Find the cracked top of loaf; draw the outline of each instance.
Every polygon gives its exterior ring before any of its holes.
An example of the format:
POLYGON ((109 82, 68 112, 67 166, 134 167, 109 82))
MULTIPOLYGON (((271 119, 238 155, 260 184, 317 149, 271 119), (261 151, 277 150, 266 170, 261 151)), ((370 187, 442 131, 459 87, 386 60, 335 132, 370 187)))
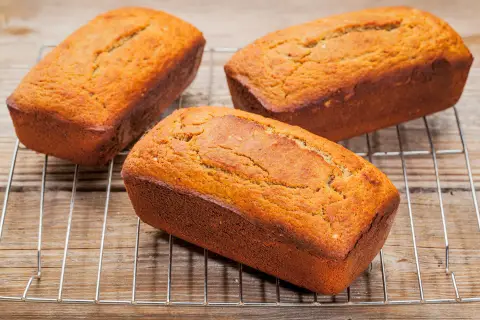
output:
POLYGON ((131 108, 157 83, 159 78, 166 77, 186 52, 204 40, 200 31, 190 24, 176 17, 160 11, 135 7, 126 7, 107 12, 98 16, 72 34, 42 59, 24 78, 16 90, 8 99, 8 105, 26 112, 44 111, 53 113, 63 119, 93 127, 110 126, 123 116, 129 113, 131 108))
POLYGON ((345 258, 363 234, 369 232, 375 219, 381 219, 396 210, 399 202, 399 194, 395 187, 383 173, 367 161, 341 146, 297 127, 238 110, 219 107, 199 107, 178 110, 158 124, 136 144, 126 159, 122 173, 125 178, 139 178, 162 184, 179 191, 200 196, 228 208, 252 222, 274 231, 282 239, 318 255, 341 259, 345 258))
POLYGON ((323 104, 328 108, 331 95, 347 100, 355 94, 355 87, 358 83, 367 82, 385 81, 385 77, 390 77, 392 82, 396 82, 395 76, 399 76, 406 72, 412 72, 412 68, 429 65, 438 60, 445 60, 452 64, 471 60, 471 55, 460 37, 447 23, 431 14, 410 7, 388 7, 371 9, 332 16, 271 33, 257 40, 236 53, 225 67, 227 75, 239 82, 251 92, 265 108, 273 112, 293 111, 311 105, 323 104))

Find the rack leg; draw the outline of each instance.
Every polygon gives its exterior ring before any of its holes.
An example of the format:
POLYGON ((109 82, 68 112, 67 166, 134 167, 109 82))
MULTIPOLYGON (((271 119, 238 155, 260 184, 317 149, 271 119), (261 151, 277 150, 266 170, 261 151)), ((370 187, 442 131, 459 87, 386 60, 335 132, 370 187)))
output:
POLYGON ((131 299, 131 303, 134 304, 136 303, 136 286, 137 278, 136 280, 137 274, 138 256, 139 248, 140 228, 140 218, 137 218, 136 236, 135 249, 134 260, 133 273, 132 294, 131 299))
POLYGON ((457 302, 460 298, 458 288, 456 283, 456 279, 454 273, 450 271, 449 266, 449 244, 447 227, 444 209, 443 199, 440 182, 438 166, 435 148, 432 137, 431 132, 429 128, 428 122, 426 117, 423 118, 429 141, 436 180, 437 187, 437 191, 439 202, 443 228, 445 247, 445 260, 446 262, 445 271, 447 275, 451 273, 452 284, 454 288, 457 302))
POLYGON ((469 178, 470 186, 472 193, 472 198, 476 214, 478 226, 480 231, 480 213, 478 201, 476 194, 476 190, 473 178, 470 162, 468 148, 467 148, 463 132, 458 114, 457 108, 455 106, 453 107, 460 136, 462 145, 463 147, 464 155, 469 178))
POLYGON ((239 304, 242 305, 243 305, 244 301, 243 300, 243 264, 241 263, 238 264, 239 268, 239 304))
POLYGON ((107 223, 108 211, 110 199, 111 188, 113 172, 114 164, 114 159, 110 160, 108 180, 106 194, 106 198, 104 210, 103 224, 102 229, 100 249, 96 284, 95 303, 99 303, 100 295, 100 284, 102 268, 103 260, 104 246, 107 223))
MULTIPOLYGON (((383 248, 380 251, 380 262, 382 275, 382 279, 384 298, 384 303, 388 303, 387 279, 386 276, 385 263, 384 259, 383 248)), ((366 136, 366 140, 368 152, 368 158, 371 163, 373 163, 372 150, 370 142, 369 134, 367 132, 366 136)))
POLYGON ((61 302, 63 293, 64 279, 66 266, 66 262, 68 253, 68 249, 70 237, 72 223, 73 217, 73 213, 75 201, 76 188, 78 177, 79 166, 75 165, 74 177, 73 182, 71 197, 69 214, 67 226, 67 230, 65 240, 63 257, 61 271, 60 282, 57 299, 58 302, 61 302))
POLYGON ((3 205, 2 212, 0 220, 0 241, 1 241, 3 233, 5 220, 6 216, 8 203, 13 177, 19 146, 19 141, 17 138, 15 145, 12 158, 9 175, 5 192, 4 200, 3 205))
POLYGON ((278 278, 276 278, 276 303, 279 304, 280 304, 280 279, 278 278))
POLYGON ((403 145, 400 132, 399 126, 396 126, 398 140, 399 144, 401 160, 405 186, 409 214, 413 245, 414 247, 414 252, 416 265, 418 285, 419 285, 420 296, 421 302, 425 302, 421 275, 419 259, 415 233, 413 216, 411 204, 410 193, 408 182, 407 170, 406 165, 405 158, 403 154, 403 145))
POLYGON ((22 296, 22 300, 26 299, 28 291, 34 279, 40 279, 42 270, 41 267, 41 251, 42 237, 43 225, 44 203, 45 188, 46 178, 46 174, 48 163, 48 155, 45 155, 44 159, 44 163, 42 173, 41 191, 40 200, 40 207, 39 222, 38 231, 37 254, 37 271, 35 275, 31 276, 25 288, 22 296))
POLYGON ((173 243, 174 239, 172 235, 170 233, 169 235, 169 262, 168 269, 167 288, 167 299, 166 303, 169 304, 171 303, 171 295, 172 273, 172 269, 173 249, 173 243))
POLYGON ((204 249, 204 304, 207 305, 208 303, 208 250, 206 249, 204 249))

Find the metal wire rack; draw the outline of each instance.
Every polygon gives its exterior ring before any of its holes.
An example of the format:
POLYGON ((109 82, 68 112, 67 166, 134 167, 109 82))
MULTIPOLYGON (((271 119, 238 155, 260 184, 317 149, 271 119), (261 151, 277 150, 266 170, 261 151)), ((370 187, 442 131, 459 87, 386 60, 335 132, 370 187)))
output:
MULTIPOLYGON (((43 274, 42 263, 42 240, 43 236, 47 171, 49 160, 49 156, 44 156, 40 193, 40 207, 38 221, 36 253, 36 270, 30 278, 26 279, 23 294, 0 296, 0 300, 38 302, 86 303, 95 304, 169 305, 214 306, 317 306, 380 305, 434 303, 449 303, 480 302, 480 296, 462 296, 455 274, 450 267, 451 258, 448 228, 438 162, 438 156, 455 155, 464 156, 469 188, 479 229, 480 227, 480 215, 469 155, 457 110, 454 106, 453 113, 461 144, 461 149, 436 149, 427 118, 422 118, 428 141, 428 147, 424 150, 405 150, 400 126, 396 126, 396 138, 398 142, 399 151, 373 151, 370 134, 365 135, 366 152, 357 152, 360 156, 364 157, 375 164, 380 159, 395 158, 400 159, 406 200, 414 260, 416 280, 418 284, 418 297, 414 299, 392 299, 389 295, 389 285, 387 274, 386 258, 382 249, 378 257, 381 275, 381 285, 383 298, 371 301, 355 298, 350 287, 346 292, 346 297, 340 301, 332 300, 323 301, 317 293, 312 293, 312 301, 304 302, 282 301, 280 280, 274 279, 274 301, 251 302, 244 298, 244 283, 245 271, 243 265, 238 264, 238 273, 235 280, 238 285, 238 298, 234 301, 210 301, 209 296, 209 250, 203 250, 203 299, 199 301, 177 301, 172 297, 173 250, 175 237, 168 235, 168 259, 166 298, 162 300, 152 300, 138 299, 137 287, 139 264, 140 239, 142 224, 137 217, 133 257, 132 280, 129 299, 102 299, 101 290, 106 235, 108 227, 109 209, 115 162, 121 157, 129 153, 127 149, 109 163, 106 184, 106 196, 103 211, 103 216, 96 269, 95 295, 81 299, 64 297, 64 286, 66 274, 66 263, 69 252, 79 172, 79 166, 75 164, 64 243, 59 284, 55 296, 30 296, 29 292, 33 283, 40 283, 43 274), (417 239, 408 174, 407 159, 418 157, 431 157, 433 168, 436 193, 438 198, 443 235, 444 267, 443 271, 450 279, 453 296, 449 298, 443 297, 426 298, 424 291, 417 239)), ((0 243, 5 228, 7 211, 18 153, 24 148, 17 139, 15 144, 6 186, 0 222, 0 243)), ((206 104, 211 104, 213 87, 215 54, 230 54, 238 50, 234 48, 212 48, 206 50, 208 79, 207 98, 206 104)), ((40 49, 39 60, 45 50, 53 46, 45 46, 40 49)), ((184 96, 179 99, 177 107, 181 109, 184 96)), ((0 273, 0 277, 8 277, 9 275, 0 273)))

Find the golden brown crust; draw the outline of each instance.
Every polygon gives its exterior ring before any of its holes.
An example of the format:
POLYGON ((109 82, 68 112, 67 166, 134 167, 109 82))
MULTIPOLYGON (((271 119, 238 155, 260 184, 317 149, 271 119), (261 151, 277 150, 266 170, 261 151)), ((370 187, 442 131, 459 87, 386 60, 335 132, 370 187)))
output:
POLYGON ((392 7, 366 10, 329 17, 278 31, 257 40, 235 54, 225 67, 235 107, 255 112, 297 125, 333 140, 339 140, 445 109, 453 105, 461 95, 473 58, 460 37, 447 23, 428 13, 408 7, 392 7))
MULTIPOLYGON (((231 249, 218 238, 218 242, 204 238, 196 226, 189 226, 179 215, 177 223, 161 214, 165 210, 158 210, 167 202, 178 210, 179 204, 173 203, 174 193, 180 193, 194 202, 191 198, 200 198, 213 204, 212 210, 231 222, 215 228, 229 228, 230 232, 246 233, 244 229, 236 229, 233 215, 251 225, 251 232, 244 241, 258 241, 263 238, 270 254, 279 254, 274 248, 293 250, 300 256, 308 256, 318 266, 330 263, 330 273, 342 266, 340 288, 352 279, 355 261, 362 266, 374 257, 383 243, 390 226, 386 221, 391 221, 399 202, 398 192, 388 178, 371 164, 341 146, 296 127, 234 109, 213 107, 201 107, 178 110, 162 121, 136 144, 125 161, 122 172, 130 197, 138 215, 146 222, 169 231, 178 236, 270 273, 284 275, 284 279, 309 288, 303 281, 294 281, 289 274, 296 271, 285 271, 281 267, 258 262, 259 256, 251 257, 246 253, 227 254, 231 249), (365 252, 347 265, 359 247, 365 252), (170 199, 160 197, 157 192, 168 192, 170 199), (145 202, 146 193, 151 200, 145 202)), ((208 221, 201 210, 194 213, 198 221, 208 221)), ((315 288, 320 290, 326 279, 319 279, 315 288)), ((185 214, 194 214, 185 210, 185 214)))
POLYGON ((193 79, 199 66, 205 41, 200 31, 191 25, 166 13, 149 9, 129 7, 115 10, 100 15, 68 37, 31 70, 7 100, 17 134, 22 142, 31 149, 70 160, 76 163, 89 165, 104 164, 133 139, 143 132, 160 113, 174 101, 193 79), (48 127, 56 128, 62 131, 50 131, 48 127), (75 150, 76 144, 86 148, 75 150), (98 131, 102 131, 101 137, 97 137, 98 131))

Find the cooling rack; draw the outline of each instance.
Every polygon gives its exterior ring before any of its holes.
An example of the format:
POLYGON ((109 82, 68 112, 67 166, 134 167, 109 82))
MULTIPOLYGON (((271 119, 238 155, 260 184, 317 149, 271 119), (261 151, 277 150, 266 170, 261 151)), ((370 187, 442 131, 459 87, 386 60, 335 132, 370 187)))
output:
MULTIPOLYGON (((458 112, 455 107, 443 113, 417 120, 413 125, 404 124, 341 143, 387 172, 402 193, 402 202, 395 225, 386 246, 362 276, 343 293, 336 296, 325 296, 303 290, 184 242, 170 235, 151 229, 135 216, 127 201, 118 173, 128 150, 123 151, 105 168, 82 168, 26 150, 17 139, 14 147, 0 221, 0 261, 14 260, 13 265, 0 265, 0 300, 32 302, 190 306, 329 306, 480 302, 479 270, 480 248, 476 245, 480 236, 480 215, 470 160, 458 112), (18 195, 25 191, 34 192, 39 199, 38 224, 26 230, 7 220, 22 213, 8 205, 12 194, 18 195), (32 169, 40 175, 40 189, 14 188, 15 168, 21 164, 20 153, 36 159, 32 169), (45 205, 47 195, 66 192, 67 185, 70 193, 66 212, 53 214, 55 202, 45 205), (88 224, 71 240, 76 226, 86 221, 75 217, 87 215, 100 227, 89 231, 88 224), (461 169, 457 175, 464 177, 456 180, 442 174, 440 167, 453 163, 461 169), (85 241, 91 234, 96 239, 91 247, 80 255, 72 253, 84 249, 72 246, 72 241, 85 241), (81 174, 101 180, 104 188, 79 186, 81 174), (436 148, 436 144, 446 144, 440 132, 446 128, 459 147, 436 148), (92 207, 78 206, 78 201, 103 191, 103 197, 92 207), (128 240, 116 239, 117 244, 108 244, 109 233, 121 235, 128 240), (450 218, 464 215, 465 226, 450 218), (128 215, 128 224, 120 219, 125 209, 128 215), (49 171, 53 161, 60 174, 49 171), (436 296, 430 296, 425 290, 427 282, 430 290, 436 296), (49 179, 54 180, 51 187, 46 186, 49 179), (415 132, 414 138, 408 136, 408 132, 415 132), (66 296, 66 292, 73 293, 74 297, 66 296), (67 274, 70 267, 75 274, 67 274), (112 210, 113 203, 121 199, 112 210), (47 235, 54 240, 45 241, 47 235), (457 243, 452 247, 451 238, 457 243), (185 267, 178 272, 179 265, 185 267)), ((204 60, 194 83, 167 112, 189 105, 230 105, 230 99, 223 75, 222 65, 237 48, 206 48, 204 60)), ((39 58, 53 46, 42 46, 39 58)), ((16 200, 30 206, 24 198, 16 200)))

